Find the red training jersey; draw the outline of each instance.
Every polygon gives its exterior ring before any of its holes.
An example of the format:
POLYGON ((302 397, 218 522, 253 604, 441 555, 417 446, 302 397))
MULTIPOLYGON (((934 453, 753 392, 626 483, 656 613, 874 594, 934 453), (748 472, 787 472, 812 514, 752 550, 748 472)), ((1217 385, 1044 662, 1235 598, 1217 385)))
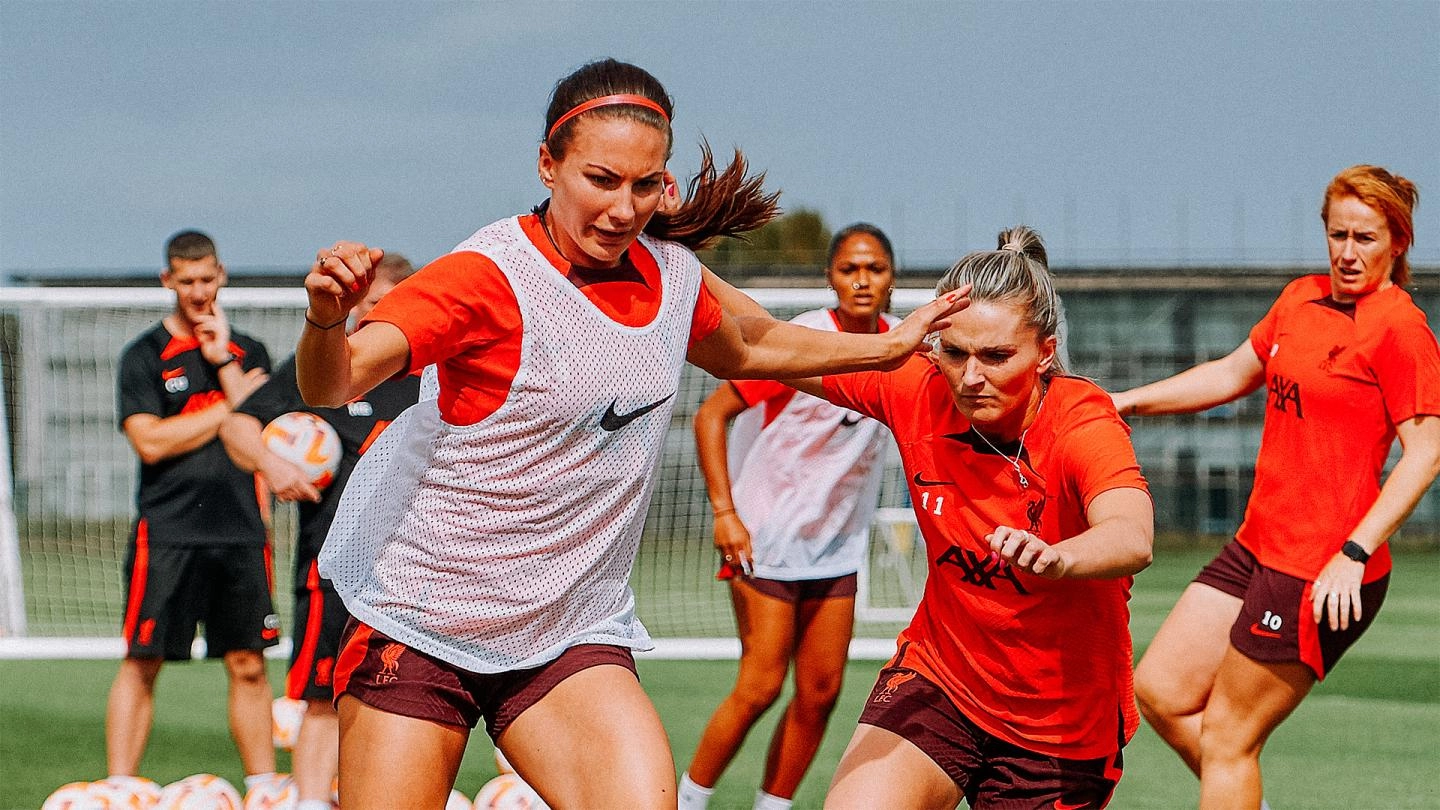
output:
POLYGON ((1087 530, 1086 508, 1098 494, 1116 488, 1148 489, 1130 444, 1128 427, 1119 418, 1108 395, 1088 380, 1069 377, 1053 378, 1023 442, 995 449, 986 444, 956 407, 948 384, 930 359, 917 355, 898 370, 824 377, 825 394, 834 402, 887 423, 896 437, 929 561, 926 589, 911 624, 900 635, 895 665, 912 668, 938 685, 967 717, 994 736, 1040 754, 1080 759, 1111 755, 1139 727, 1132 686, 1132 653, 1127 602, 1132 578, 1049 580, 1018 571, 992 555, 985 536, 1001 525, 1028 530, 1053 544, 1087 530))
MULTIPOLYGON (((1440 349, 1423 313, 1398 285, 1372 293, 1347 306, 1332 301, 1329 275, 1312 275, 1291 282, 1250 334, 1251 345, 1263 366, 1268 397, 1253 489, 1237 539, 1265 566, 1312 582, 1378 498, 1384 464, 1396 434, 1395 425, 1420 415, 1440 415, 1440 349)), ((1368 582, 1382 577, 1392 568, 1388 543, 1370 557, 1364 579, 1368 582)))

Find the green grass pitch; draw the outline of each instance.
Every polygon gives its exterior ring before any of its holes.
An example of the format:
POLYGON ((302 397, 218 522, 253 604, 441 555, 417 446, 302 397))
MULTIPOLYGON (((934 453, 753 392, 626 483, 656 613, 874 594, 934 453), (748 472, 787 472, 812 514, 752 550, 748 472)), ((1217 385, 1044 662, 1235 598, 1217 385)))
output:
MULTIPOLYGON (((1321 808, 1440 808, 1440 623, 1440 552, 1400 554, 1388 600, 1375 626, 1273 736, 1264 754, 1266 796, 1277 810, 1321 808)), ((106 693, 115 669, 114 661, 0 661, 0 808, 37 809, 50 791, 66 782, 104 776, 103 719, 106 693)), ((166 666, 159 684, 156 722, 143 772, 162 784, 196 772, 212 772, 238 783, 242 774, 224 722, 224 673, 216 661, 166 666)), ((735 662, 640 661, 640 673, 670 732, 678 769, 686 765, 707 718, 735 676, 735 662)), ((1125 773, 1112 808, 1185 808, 1196 806, 1198 784, 1148 727, 1143 727, 1127 749, 1125 773)), ((1137 578, 1132 607, 1136 648, 1143 648, 1185 584, 1208 556, 1208 552, 1160 551, 1153 567, 1137 578)), ((796 798, 796 808, 817 808, 881 662, 861 661, 849 664, 844 692, 822 750, 796 798)), ((712 808, 750 808, 763 763, 764 749, 779 711, 771 709, 718 786, 712 808)), ((456 786, 472 797, 495 772, 487 737, 475 734, 456 786)), ((281 684, 281 664, 273 664, 272 684, 281 684)), ((288 755, 281 754, 281 769, 289 769, 288 755)))

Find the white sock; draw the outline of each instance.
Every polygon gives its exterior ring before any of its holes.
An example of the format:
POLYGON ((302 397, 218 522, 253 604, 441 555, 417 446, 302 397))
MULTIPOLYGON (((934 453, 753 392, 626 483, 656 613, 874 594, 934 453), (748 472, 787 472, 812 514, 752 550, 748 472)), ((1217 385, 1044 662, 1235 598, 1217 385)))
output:
POLYGON ((268 782, 276 778, 277 774, 274 772, 261 773, 248 775, 244 776, 244 784, 247 792, 252 789, 258 784, 268 782))
POLYGON ((334 810, 334 805, 328 800, 311 799, 300 801, 295 805, 295 810, 334 810))
POLYGON ((792 800, 775 796, 766 792, 762 789, 757 791, 755 801, 753 806, 753 810, 790 810, 792 805, 792 800))
POLYGON ((691 779, 688 772, 683 773, 680 781, 678 793, 678 810, 707 810, 709 801, 714 791, 713 787, 707 788, 700 786, 691 779))

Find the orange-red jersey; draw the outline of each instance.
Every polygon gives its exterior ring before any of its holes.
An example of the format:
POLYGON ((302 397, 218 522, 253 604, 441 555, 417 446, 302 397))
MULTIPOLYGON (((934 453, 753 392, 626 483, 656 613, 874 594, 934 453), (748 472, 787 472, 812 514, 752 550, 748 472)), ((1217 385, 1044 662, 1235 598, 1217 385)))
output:
MULTIPOLYGON (((1396 434, 1395 425, 1419 415, 1440 415, 1440 349, 1423 313, 1400 286, 1374 292, 1347 306, 1332 301, 1329 275, 1313 275, 1292 281, 1249 335, 1251 344, 1264 369, 1268 398, 1253 490, 1237 538, 1266 567, 1312 581, 1340 548, 1378 497, 1384 464, 1396 434)), ((1365 582, 1376 580, 1392 568, 1388 543, 1373 554, 1366 568, 1365 582)))
POLYGON ((1051 581, 1017 570, 993 556, 984 537, 1000 525, 1025 529, 1053 544, 1087 530, 1086 508, 1098 494, 1118 487, 1148 491, 1128 438, 1129 430, 1116 413, 1109 396, 1089 381, 1070 377, 1053 378, 1023 442, 991 448, 956 407, 948 384, 930 359, 917 355, 893 373, 870 372, 824 377, 825 394, 834 402, 878 419, 890 427, 899 446, 920 530, 926 542, 929 570, 925 591, 912 622, 900 635, 897 665, 913 668, 937 684, 967 717, 991 734, 1032 751, 1071 759, 1110 755, 1139 726, 1132 685, 1132 647, 1128 628, 1130 577, 1051 581))
MULTIPOLYGON (((393 288, 364 319, 390 323, 404 331, 410 346, 409 373, 417 373, 427 365, 436 364, 440 384, 440 413, 450 425, 473 425, 497 409, 506 399, 520 362, 523 331, 520 310, 512 286, 494 262, 476 251, 457 251, 435 260, 393 288)), ((633 243, 619 268, 591 269, 572 265, 557 253, 536 215, 520 216, 518 224, 535 249, 603 313, 623 326, 642 327, 654 320, 661 302, 660 273, 653 256, 638 242, 633 243)), ((690 335, 691 345, 710 335, 719 325, 723 314, 717 299, 702 284, 696 305, 690 335)))

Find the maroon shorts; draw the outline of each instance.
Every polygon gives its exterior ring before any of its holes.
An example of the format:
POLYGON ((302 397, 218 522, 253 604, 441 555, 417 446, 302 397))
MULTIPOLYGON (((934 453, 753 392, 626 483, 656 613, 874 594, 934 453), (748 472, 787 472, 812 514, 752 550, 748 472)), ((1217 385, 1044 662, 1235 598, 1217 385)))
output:
POLYGON ((961 789, 969 806, 1000 810, 1033 810, 1057 808, 1102 808, 1107 805, 1123 771, 1123 757, 1119 742, 1113 755, 1087 760, 1064 759, 1027 750, 985 732, 963 715, 938 686, 913 670, 903 667, 883 668, 858 722, 888 730, 912 743, 933 760, 961 789))
POLYGON ((453 726, 475 727, 483 715, 491 740, 497 739, 521 713, 536 703, 569 676, 597 665, 617 665, 636 673, 633 655, 629 649, 610 645, 579 645, 569 648, 557 658, 538 667, 516 671, 484 674, 471 672, 408 647, 352 618, 347 626, 335 672, 335 699, 346 693, 381 711, 453 726))
POLYGON ((1231 541, 1193 580, 1242 600, 1241 611, 1230 632, 1230 643, 1240 652, 1255 661, 1267 663, 1303 662, 1322 680, 1344 653, 1370 626, 1383 603, 1388 587, 1389 575, 1361 586, 1362 619, 1352 620, 1346 630, 1329 630, 1328 620, 1316 624, 1310 598, 1311 582, 1260 565, 1254 554, 1236 541, 1231 541))
POLYGON ((286 696, 294 699, 334 701, 333 681, 336 658, 339 652, 341 639, 350 617, 341 599, 329 581, 320 578, 316 562, 312 559, 296 582, 292 656, 286 682, 286 696))
POLYGON ((851 574, 829 578, 791 581, 768 579, 756 577, 735 577, 731 582, 740 583, 764 595, 794 604, 806 601, 854 597, 858 589, 858 578, 856 574, 851 574))

